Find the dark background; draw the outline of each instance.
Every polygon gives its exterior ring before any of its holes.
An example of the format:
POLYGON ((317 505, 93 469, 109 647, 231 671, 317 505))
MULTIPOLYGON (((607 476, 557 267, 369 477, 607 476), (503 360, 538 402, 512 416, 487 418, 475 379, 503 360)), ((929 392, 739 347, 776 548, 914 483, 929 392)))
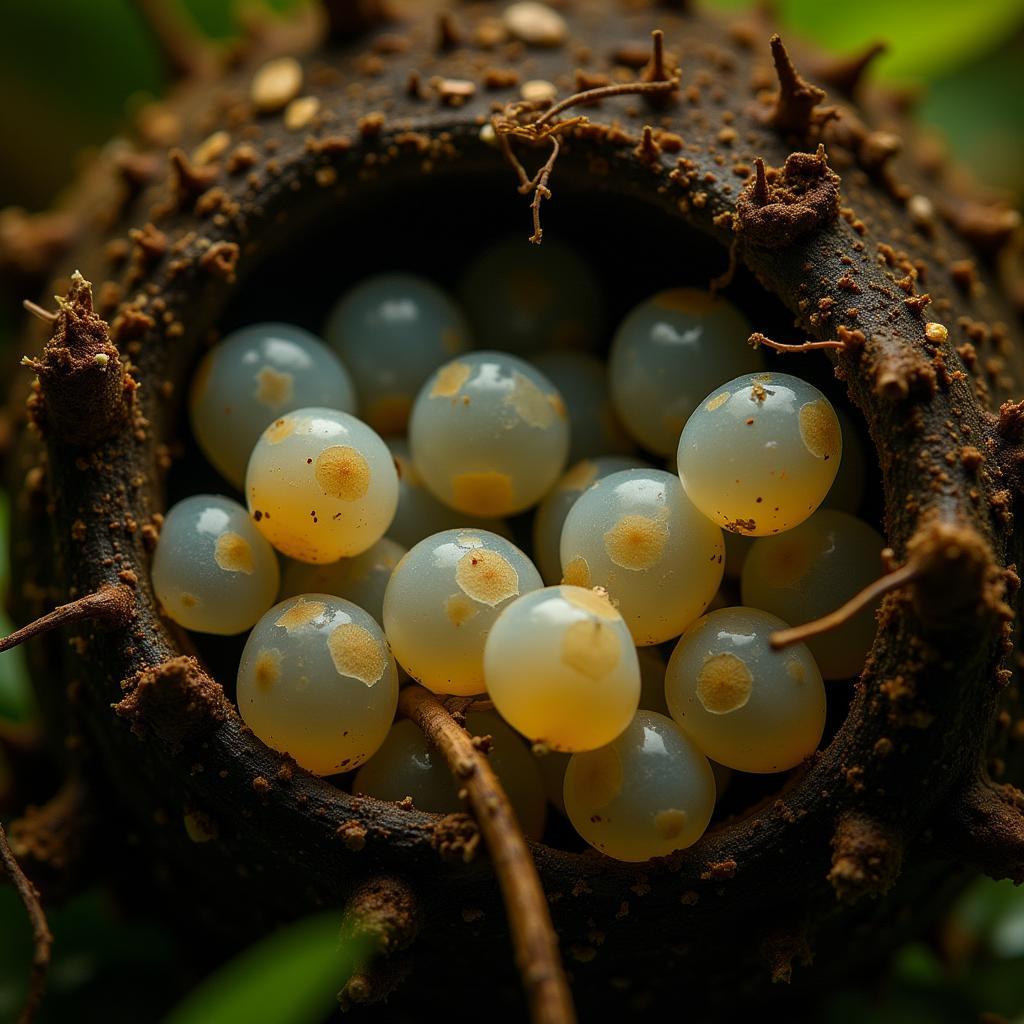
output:
MULTIPOLYGON (((177 1024, 316 1024, 329 1009, 355 951, 337 949, 335 917, 313 918, 262 943, 202 983, 186 974, 174 942, 155 922, 126 917, 107 893, 95 887, 50 913, 56 944, 43 1021, 147 1022, 163 1019, 182 988, 193 987, 192 995, 167 1018, 177 1024)), ((942 137, 966 174, 1009 195, 1019 206, 1024 190, 1024 0, 782 0, 776 7, 789 37, 803 37, 839 53, 850 53, 880 38, 891 46, 872 68, 873 81, 909 90, 918 99, 914 115, 924 130, 942 137)), ((0 50, 0 205, 45 210, 96 148, 127 127, 133 109, 162 90, 167 79, 156 48, 129 0, 4 0, 0 50)), ((875 991, 835 991, 821 1016, 829 1024, 964 1024, 987 1011, 1024 1024, 1024 889, 979 880, 968 889, 937 932, 902 949, 875 991)), ((16 1018, 32 950, 21 904, 9 888, 0 888, 0 1023, 16 1018)), ((0 656, 0 718, 29 722, 33 709, 21 655, 15 651, 0 656)), ((241 4, 226 0, 180 0, 205 32, 226 41, 238 32, 241 4)), ((7 501, 0 492, 0 588, 6 587, 7 501)), ((0 308, 0 353, 14 342, 15 312, 0 308)), ((301 5, 299 0, 247 4, 284 13, 301 5)), ((747 5, 735 0, 704 0, 704 5, 735 9, 747 5)), ((0 794, 7 768, 0 758, 0 794)))

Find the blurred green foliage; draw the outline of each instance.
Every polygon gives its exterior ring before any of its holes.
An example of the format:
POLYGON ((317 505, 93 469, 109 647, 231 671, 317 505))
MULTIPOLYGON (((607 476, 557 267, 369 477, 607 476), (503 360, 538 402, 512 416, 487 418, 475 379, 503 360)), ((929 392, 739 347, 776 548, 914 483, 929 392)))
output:
MULTIPOLYGON (((0 203, 42 209, 74 174, 80 155, 124 128, 137 104, 158 95, 167 82, 158 52, 130 0, 6 0, 0 44, 0 139, 5 140, 0 169, 0 203)), ((946 136, 953 154, 984 182, 1024 194, 1024 3, 1020 0, 924 0, 839 2, 779 0, 780 20, 789 32, 845 55, 881 38, 891 45, 871 70, 879 81, 921 91, 918 121, 946 136)), ((979 879, 965 893, 945 923, 944 955, 919 942, 905 947, 876 991, 837 991, 824 1012, 826 1024, 961 1024, 988 1010, 1024 1024, 1024 891, 979 879)), ((116 1024, 158 1019, 185 984, 178 949, 156 924, 122 916, 103 890, 92 889, 50 915, 56 940, 50 990, 41 1021, 116 1024)), ((167 1018, 166 1024, 315 1024, 329 1013, 335 994, 358 961, 360 949, 338 949, 338 917, 330 914, 302 921, 257 944, 200 984, 167 1018)), ((31 952, 28 926, 15 893, 0 887, 0 1020, 12 1019, 21 1000, 31 952)), ((33 709, 22 654, 17 651, 0 655, 0 718, 25 720, 33 709)), ((228 39, 238 31, 238 5, 230 0, 182 0, 196 21, 212 38, 228 39)), ((8 504, 0 495, 0 591, 6 586, 8 504)), ((267 0, 263 7, 286 13, 306 0, 267 0)), ((722 9, 746 8, 750 0, 715 0, 722 9)), ((8 312, 0 312, 0 345, 9 334, 8 312)), ((11 625, 0 616, 0 631, 11 625)))

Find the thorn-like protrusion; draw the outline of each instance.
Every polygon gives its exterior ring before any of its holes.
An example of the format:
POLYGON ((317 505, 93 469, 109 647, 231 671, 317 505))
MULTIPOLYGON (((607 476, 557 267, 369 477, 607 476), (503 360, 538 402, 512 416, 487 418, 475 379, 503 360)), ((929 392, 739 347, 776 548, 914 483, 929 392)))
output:
POLYGON ((442 10, 437 14, 437 47, 440 52, 446 52, 456 49, 461 43, 462 37, 454 17, 450 11, 442 10))
POLYGON ((950 805, 951 821, 941 831, 949 834, 951 852, 958 860, 976 868, 995 880, 1010 879, 1016 884, 1024 883, 1024 793, 1012 785, 993 783, 986 779, 977 779, 950 805))
POLYGON ((679 74, 677 69, 671 65, 665 51, 664 42, 664 33, 660 28, 652 31, 652 49, 651 58, 640 74, 640 81, 647 83, 670 83, 670 87, 664 91, 645 94, 645 100, 650 106, 661 107, 669 102, 679 83, 679 74))
POLYGON ((342 928, 342 939, 360 943, 367 942, 373 954, 390 955, 408 947, 416 937, 420 923, 418 900, 408 883, 397 877, 383 875, 369 879, 354 890, 347 903, 342 928))
POLYGON ((845 96, 853 98, 871 64, 888 49, 886 43, 879 41, 870 45, 861 52, 845 57, 836 57, 815 67, 814 71, 815 77, 845 96))
POLYGON ((328 39, 334 43, 344 43, 377 27, 381 27, 391 20, 391 14, 387 0, 323 0, 323 7, 326 15, 328 39))
POLYGON ((878 130, 868 133, 859 144, 857 156, 861 166, 870 173, 879 174, 883 172, 888 164, 900 151, 902 147, 902 139, 893 132, 878 130))
POLYGON ((756 157, 754 162, 755 164, 755 180, 751 193, 752 199, 760 206, 766 206, 770 200, 770 193, 766 173, 766 168, 764 160, 760 157, 756 157))
POLYGON ((903 848, 899 836, 881 822, 856 811, 849 811, 840 816, 832 841, 832 862, 828 877, 840 901, 853 903, 865 896, 877 897, 890 889, 898 876, 902 864, 903 848))
POLYGON ((111 339, 107 322, 94 311, 91 284, 76 270, 68 291, 53 322, 53 333, 44 348, 41 359, 24 358, 22 362, 36 372, 39 385, 30 400, 30 410, 36 423, 51 440, 80 446, 90 446, 107 439, 125 426, 132 405, 136 384, 127 372, 111 339))
POLYGON ((775 33, 770 40, 771 52, 779 82, 779 91, 769 121, 780 132, 803 139, 807 136, 811 127, 832 116, 833 111, 815 109, 826 97, 826 93, 821 89, 805 81, 796 70, 779 35, 775 33))
POLYGON ((112 626, 124 626, 134 618, 136 610, 135 593, 126 585, 120 584, 101 588, 97 591, 60 606, 0 640, 0 654, 27 641, 61 627, 86 620, 103 621, 112 626))

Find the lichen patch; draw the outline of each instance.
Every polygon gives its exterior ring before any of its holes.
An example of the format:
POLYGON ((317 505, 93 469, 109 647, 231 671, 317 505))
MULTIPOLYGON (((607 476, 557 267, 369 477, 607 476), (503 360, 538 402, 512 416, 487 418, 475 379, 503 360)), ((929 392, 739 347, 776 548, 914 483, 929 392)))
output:
POLYGON ((515 411, 519 418, 529 426, 540 429, 546 429, 551 426, 557 414, 554 406, 542 389, 531 379, 516 371, 513 376, 513 386, 506 395, 503 401, 515 411))
POLYGON ((383 675, 387 664, 387 658, 381 642, 363 626, 350 622, 339 625, 332 630, 327 639, 327 644, 332 661, 339 674, 357 679, 363 682, 369 687, 377 683, 383 675))
POLYGON ((575 587, 586 588, 591 587, 591 576, 589 564, 583 556, 577 556, 568 562, 563 571, 562 582, 575 587))
POLYGON ((275 625, 280 626, 290 633, 312 623, 326 612, 326 605, 322 602, 300 598, 277 618, 275 625))
POLYGON ((256 384, 255 396, 258 401, 271 408, 275 408, 291 401, 294 391, 294 378, 292 374, 278 370, 266 364, 255 374, 256 384))
POLYGON ((451 594, 445 601, 444 606, 446 617, 454 626, 459 627, 479 614, 479 607, 463 593, 451 594))
POLYGON ((603 535, 605 549, 610 559, 620 567, 636 571, 648 569, 660 562, 670 533, 667 524, 650 517, 636 514, 628 514, 621 517, 616 524, 603 535))
POLYGON ((564 664, 595 680, 603 679, 617 666, 621 653, 621 642, 613 629, 605 623, 588 619, 573 623, 567 627, 563 634, 561 649, 561 659, 564 664))
POLYGON ((699 672, 695 695, 708 713, 720 715, 736 711, 747 704, 752 690, 753 678, 747 665, 740 657, 727 652, 708 656, 699 672))
POLYGON ((230 530, 218 536, 215 544, 214 557, 217 564, 222 570, 250 575, 254 572, 254 553, 250 543, 237 533, 230 530))
POLYGON ((799 429, 802 441, 809 452, 816 457, 824 460, 837 459, 841 449, 841 429, 834 411, 826 400, 820 399, 802 405, 799 411, 799 429))
POLYGON ((273 648, 263 648, 258 653, 253 666, 253 675, 256 685, 262 690, 269 690, 279 681, 281 674, 282 655, 280 650, 273 648))
POLYGON ((519 594, 519 580, 517 571, 507 559, 497 552, 482 547, 467 552, 459 561, 456 567, 455 578, 460 589, 474 600, 492 607, 519 594))
POLYGON ((461 362, 452 362, 442 367, 436 374, 430 393, 430 398, 447 397, 454 397, 469 378, 473 369, 469 364, 461 362))
POLYGON ((580 588, 576 585, 562 586, 560 593, 562 598, 575 607, 597 616, 604 620, 615 620, 619 618, 619 614, 613 605, 606 590, 600 587, 588 588, 580 588))
POLYGON ((514 492, 511 479, 507 474, 495 471, 461 473, 452 479, 453 503, 459 508, 476 515, 500 515, 508 512, 514 503, 514 492))
POLYGON ((683 809, 670 808, 658 812, 654 817, 654 826, 659 838, 668 841, 679 838, 684 832, 687 821, 687 814, 683 809))
POLYGON ((296 428, 296 424, 294 418, 290 417, 285 417, 277 420, 266 429, 265 436, 269 444, 275 445, 280 443, 293 434, 296 428))
POLYGON ((371 472, 368 462, 360 452, 351 446, 335 445, 324 449, 317 457, 315 465, 315 474, 317 482, 325 494, 343 501, 352 502, 364 497, 370 486, 371 472))

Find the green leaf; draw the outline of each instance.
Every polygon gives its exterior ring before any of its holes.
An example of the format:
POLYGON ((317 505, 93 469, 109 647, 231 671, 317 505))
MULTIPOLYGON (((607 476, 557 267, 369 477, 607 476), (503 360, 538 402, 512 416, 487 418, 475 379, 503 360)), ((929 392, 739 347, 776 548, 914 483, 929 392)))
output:
POLYGON ((366 946, 351 944, 341 946, 339 940, 339 914, 329 913, 302 920, 272 935, 246 950, 208 978, 167 1017, 164 1024, 267 1024, 319 1024, 334 1006, 337 993, 365 957, 366 946))

